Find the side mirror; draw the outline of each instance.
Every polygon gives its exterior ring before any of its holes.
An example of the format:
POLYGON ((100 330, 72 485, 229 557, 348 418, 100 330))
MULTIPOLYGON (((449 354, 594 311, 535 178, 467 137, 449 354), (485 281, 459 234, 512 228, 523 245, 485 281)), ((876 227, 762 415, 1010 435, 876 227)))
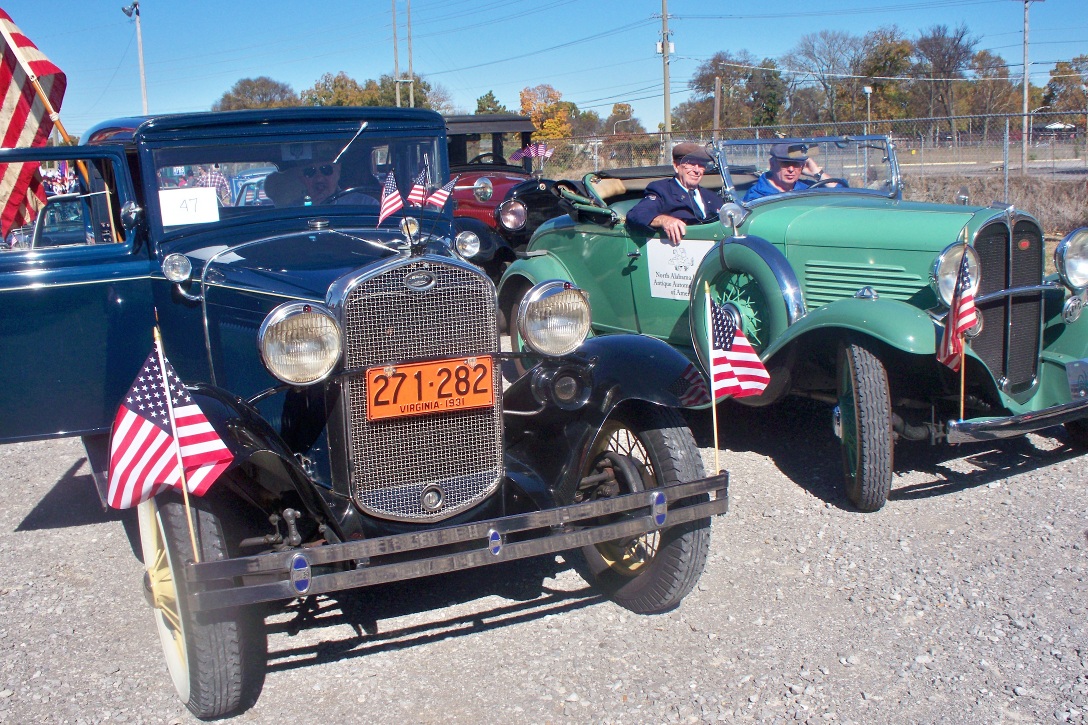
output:
POLYGON ((731 228, 733 232, 733 236, 737 236, 737 227, 742 224, 749 212, 749 211, 739 204, 735 203, 727 203, 720 208, 718 215, 720 222, 731 228))
POLYGON ((143 217, 143 209, 130 200, 122 206, 120 215, 122 225, 126 231, 132 231, 139 225, 143 217))

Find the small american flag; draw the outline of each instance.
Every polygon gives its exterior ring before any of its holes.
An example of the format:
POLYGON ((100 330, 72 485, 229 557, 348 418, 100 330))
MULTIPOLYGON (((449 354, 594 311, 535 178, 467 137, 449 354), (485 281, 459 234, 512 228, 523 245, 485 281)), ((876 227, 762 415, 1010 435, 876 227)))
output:
POLYGON ((406 200, 408 205, 413 206, 423 206, 426 194, 426 183, 428 172, 428 167, 424 166, 416 177, 408 195, 406 200))
MULTIPOLYGON (((66 86, 66 76, 18 28, 7 13, 0 9, 0 148, 45 146, 55 122, 42 100, 35 91, 32 80, 37 79, 54 112, 59 112, 66 86)), ((22 163, 0 164, 0 225, 0 239, 12 229, 32 222, 45 203, 45 189, 38 163, 22 163)))
POLYGON ((963 335, 976 324, 978 318, 971 288, 968 254, 964 253, 962 258, 948 314, 945 321, 945 328, 937 354, 938 360, 955 371, 959 370, 964 346, 963 335))
POLYGON ((711 388, 715 400, 728 396, 737 398, 761 394, 770 382, 769 373, 725 306, 712 301, 707 293, 707 326, 711 336, 710 357, 710 368, 711 388))
POLYGON ((132 507, 171 487, 180 488, 179 447, 189 491, 194 495, 203 495, 234 458, 165 358, 160 359, 156 343, 119 408, 112 430, 108 479, 108 502, 111 507, 121 509, 132 507))
POLYGON ((554 152, 554 149, 549 149, 545 143, 530 144, 519 150, 511 154, 510 160, 515 161, 519 161, 525 158, 550 158, 554 152))
POLYGON ((385 180, 382 193, 378 222, 379 225, 387 218, 404 207, 404 203, 398 188, 393 170, 391 169, 387 174, 385 180))
POLYGON ((459 176, 452 179, 445 185, 441 187, 427 197, 425 203, 436 207, 442 209, 446 203, 459 178, 459 176))

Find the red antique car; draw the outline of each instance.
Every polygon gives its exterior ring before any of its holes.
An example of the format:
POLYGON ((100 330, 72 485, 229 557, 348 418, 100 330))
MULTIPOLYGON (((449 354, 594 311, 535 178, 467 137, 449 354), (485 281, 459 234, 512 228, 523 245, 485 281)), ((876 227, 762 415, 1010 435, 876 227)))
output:
POLYGON ((473 231, 480 237, 480 252, 471 259, 484 269, 496 281, 515 256, 508 243, 496 232, 495 210, 510 188, 532 177, 532 159, 527 158, 520 162, 509 162, 509 156, 530 143, 534 127, 530 118, 513 114, 482 114, 472 115, 445 116, 451 176, 460 176, 452 194, 456 203, 454 213, 456 231, 473 231))

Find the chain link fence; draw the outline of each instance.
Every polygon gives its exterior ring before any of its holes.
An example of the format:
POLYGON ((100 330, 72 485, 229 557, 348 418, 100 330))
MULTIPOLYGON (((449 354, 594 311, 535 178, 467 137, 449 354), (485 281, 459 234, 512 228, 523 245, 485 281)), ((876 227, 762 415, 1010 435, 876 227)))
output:
POLYGON ((1022 114, 920 118, 719 129, 716 134, 710 130, 673 132, 670 139, 661 133, 639 135, 623 134, 551 140, 547 142, 554 152, 541 171, 548 178, 579 178, 589 172, 618 168, 651 166, 669 163, 665 148, 682 141, 707 143, 713 140, 877 134, 889 136, 895 143, 904 183, 904 198, 951 203, 960 195, 960 189, 966 186, 971 203, 1009 202, 1039 216, 1050 233, 1058 234, 1088 223, 1088 109, 1077 113, 1036 112, 1029 114, 1031 120, 1025 133, 1022 114))

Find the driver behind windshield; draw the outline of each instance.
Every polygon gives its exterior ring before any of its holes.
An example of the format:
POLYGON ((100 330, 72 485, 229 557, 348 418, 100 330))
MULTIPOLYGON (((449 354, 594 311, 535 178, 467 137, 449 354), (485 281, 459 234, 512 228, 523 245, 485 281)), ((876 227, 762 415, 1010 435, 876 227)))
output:
POLYGON ((712 158, 701 145, 693 143, 680 143, 673 148, 672 155, 675 174, 673 178, 655 181, 647 185, 644 197, 627 214, 627 223, 655 231, 662 229, 672 246, 680 245, 688 224, 698 224, 715 219, 718 212, 724 201, 720 196, 700 189, 699 184, 712 158))
MULTIPOLYGON (((769 171, 762 174, 753 186, 748 189, 742 200, 746 202, 763 197, 785 192, 809 188, 815 182, 802 179, 802 174, 809 175, 819 182, 823 177, 823 171, 809 155, 810 147, 805 144, 791 144, 781 143, 772 145, 770 152, 769 171)), ((818 149, 812 148, 812 156, 818 149)))

